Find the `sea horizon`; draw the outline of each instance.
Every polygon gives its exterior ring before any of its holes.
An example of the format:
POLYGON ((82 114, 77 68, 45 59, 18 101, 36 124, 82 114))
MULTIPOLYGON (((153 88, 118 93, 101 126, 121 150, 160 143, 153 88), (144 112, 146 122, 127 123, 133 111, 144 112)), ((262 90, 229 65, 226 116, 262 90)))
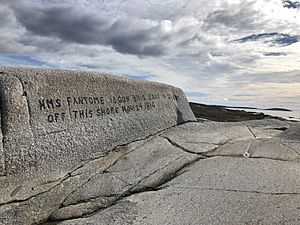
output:
POLYGON ((226 107, 227 109, 236 110, 243 110, 248 112, 259 113, 263 113, 267 115, 280 117, 289 120, 295 120, 300 121, 300 110, 296 111, 297 110, 288 109, 291 111, 278 110, 260 109, 241 107, 242 108, 237 107, 231 108, 233 107, 226 107))

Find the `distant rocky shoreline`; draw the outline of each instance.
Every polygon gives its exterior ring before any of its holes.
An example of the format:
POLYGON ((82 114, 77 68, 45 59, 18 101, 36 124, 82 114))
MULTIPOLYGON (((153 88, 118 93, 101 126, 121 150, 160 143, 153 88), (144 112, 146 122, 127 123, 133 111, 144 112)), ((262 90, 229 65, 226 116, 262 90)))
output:
MULTIPOLYGON (((214 121, 223 122, 238 122, 243 121, 252 120, 271 119, 286 120, 286 119, 280 117, 268 115, 263 113, 260 113, 248 112, 244 110, 240 110, 236 109, 234 110, 228 109, 228 106, 208 105, 198 103, 190 102, 189 103, 191 108, 196 118, 202 118, 214 121)), ((240 109, 242 108, 249 109, 248 107, 237 107, 240 109)), ((250 108, 253 109, 257 109, 255 108, 250 108)), ((288 110, 286 109, 281 109, 284 110, 288 110)), ((231 107, 229 108, 233 108, 235 107, 231 107)), ((271 110, 273 109, 268 109, 271 110)))

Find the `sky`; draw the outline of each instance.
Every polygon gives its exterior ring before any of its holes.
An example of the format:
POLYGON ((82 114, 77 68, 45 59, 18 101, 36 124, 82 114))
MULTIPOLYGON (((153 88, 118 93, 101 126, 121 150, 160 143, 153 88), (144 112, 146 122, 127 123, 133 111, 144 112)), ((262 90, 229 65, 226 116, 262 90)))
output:
POLYGON ((126 77, 167 83, 182 88, 190 101, 208 104, 217 104, 237 106, 252 106, 261 108, 280 107, 289 108, 300 113, 300 2, 285 0, 213 0, 81 0, 0 0, 0 66, 25 66, 106 72, 126 77))

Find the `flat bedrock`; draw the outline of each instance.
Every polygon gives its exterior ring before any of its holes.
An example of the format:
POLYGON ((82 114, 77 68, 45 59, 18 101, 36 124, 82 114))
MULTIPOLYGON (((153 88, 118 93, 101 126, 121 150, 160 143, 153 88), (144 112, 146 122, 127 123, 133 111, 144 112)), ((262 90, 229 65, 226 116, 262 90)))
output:
POLYGON ((300 146, 300 123, 273 119, 266 119, 240 122, 190 122, 176 126, 142 140, 118 147, 107 156, 89 161, 58 179, 42 183, 31 182, 14 184, 14 188, 3 188, 0 193, 0 224, 43 224, 74 225, 78 224, 137 225, 149 224, 153 225, 170 224, 174 225, 213 224, 300 224, 300 146))

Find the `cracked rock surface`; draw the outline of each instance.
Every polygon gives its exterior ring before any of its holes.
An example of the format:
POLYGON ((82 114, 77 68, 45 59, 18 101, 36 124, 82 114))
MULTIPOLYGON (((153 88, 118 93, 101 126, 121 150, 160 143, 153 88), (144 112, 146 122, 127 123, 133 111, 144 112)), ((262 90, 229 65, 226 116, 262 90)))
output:
POLYGON ((300 133, 300 124, 296 122, 282 121, 271 119, 231 123, 210 122, 190 122, 171 128, 151 137, 119 147, 106 156, 86 162, 58 179, 41 184, 32 181, 3 187, 0 196, 0 224, 28 224, 61 225, 92 224, 117 225, 170 224, 174 225, 213 224, 300 224, 300 133))

